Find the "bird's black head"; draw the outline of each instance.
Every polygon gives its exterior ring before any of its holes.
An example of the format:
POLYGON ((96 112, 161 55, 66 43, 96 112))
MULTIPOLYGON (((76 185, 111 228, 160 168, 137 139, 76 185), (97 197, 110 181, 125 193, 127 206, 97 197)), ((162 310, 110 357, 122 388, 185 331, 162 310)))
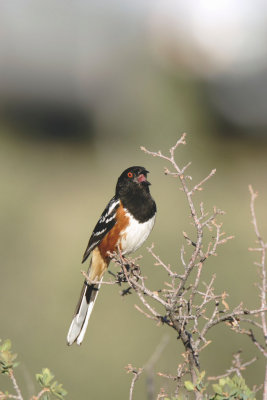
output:
POLYGON ((118 180, 116 188, 116 197, 119 198, 122 204, 130 213, 130 214, 140 222, 146 222, 155 215, 156 211, 156 205, 150 193, 149 188, 150 183, 147 180, 147 175, 148 171, 143 167, 138 166, 134 166, 125 170, 121 175, 118 180))
POLYGON ((127 169, 122 173, 118 179, 117 185, 116 188, 116 195, 120 195, 121 192, 124 192, 130 190, 138 189, 149 191, 148 187, 150 184, 147 180, 147 175, 148 171, 143 167, 139 166, 134 166, 127 169))

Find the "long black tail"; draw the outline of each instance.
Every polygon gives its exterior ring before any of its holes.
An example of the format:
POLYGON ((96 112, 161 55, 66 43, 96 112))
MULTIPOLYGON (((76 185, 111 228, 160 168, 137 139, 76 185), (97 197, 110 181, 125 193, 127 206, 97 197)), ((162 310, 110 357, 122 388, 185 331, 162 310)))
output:
POLYGON ((89 284, 85 281, 83 285, 81 293, 76 309, 75 314, 69 329, 67 337, 67 341, 68 345, 72 345, 76 341, 79 346, 82 342, 87 328, 88 322, 96 300, 101 284, 101 282, 97 284, 89 284))

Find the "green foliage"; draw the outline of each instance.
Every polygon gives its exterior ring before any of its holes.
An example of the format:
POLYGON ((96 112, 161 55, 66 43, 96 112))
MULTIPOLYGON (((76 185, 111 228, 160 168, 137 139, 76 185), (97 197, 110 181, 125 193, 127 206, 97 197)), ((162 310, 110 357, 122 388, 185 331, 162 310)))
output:
POLYGON ((184 385, 187 391, 194 391, 195 389, 195 388, 194 384, 190 381, 186 381, 185 380, 184 385))
MULTIPOLYGON (((246 384, 244 379, 236 375, 232 377, 228 377, 219 379, 218 383, 213 384, 212 387, 214 393, 210 395, 207 392, 207 383, 204 382, 205 372, 204 370, 198 374, 197 382, 195 385, 190 381, 185 381, 184 386, 187 392, 199 392, 202 394, 202 398, 208 400, 228 400, 232 399, 243 400, 256 400, 255 393, 250 390, 246 384)), ((186 395, 183 399, 187 399, 186 395)), ((178 400, 178 396, 174 399, 178 400)), ((170 400, 169 398, 164 400, 170 400)))
POLYGON ((212 386, 215 393, 209 400, 225 400, 229 399, 248 400, 255 400, 255 394, 249 389, 245 383, 245 379, 236 375, 233 378, 227 377, 219 380, 218 384, 213 384, 212 386))
MULTIPOLYGON (((19 364, 18 362, 14 362, 17 357, 17 354, 16 354, 11 351, 11 345, 12 347, 11 340, 7 339, 1 344, 0 345, 0 370, 1 374, 9 374, 10 370, 14 368, 19 364)), ((1 338, 0 341, 1 343, 1 338)))
POLYGON ((205 375, 205 371, 199 372, 200 371, 196 371, 197 373, 197 381, 195 385, 190 381, 185 381, 184 383, 185 389, 189 392, 197 391, 201 393, 203 393, 206 391, 207 385, 204 381, 205 375))
MULTIPOLYGON (((61 384, 54 380, 54 376, 48 368, 44 368, 41 373, 36 374, 36 380, 40 385, 42 389, 37 396, 32 396, 34 397, 31 399, 50 400, 51 396, 63 400, 67 393, 61 384)), ((0 372, 8 376, 13 379, 12 382, 15 390, 18 394, 19 387, 18 389, 17 382, 14 386, 14 381, 15 379, 13 370, 18 364, 18 362, 14 362, 18 355, 11 351, 11 341, 7 338, 0 346, 0 372)), ((14 396, 0 390, 0 394, 2 399, 14 398, 14 396)), ((0 341, 1 344, 1 338, 0 341)))
POLYGON ((218 382, 212 385, 213 393, 209 394, 207 391, 208 384, 204 382, 205 372, 204 370, 198 374, 198 376, 196 384, 188 380, 184 382, 184 387, 187 391, 183 393, 176 397, 164 397, 164 400, 188 400, 191 394, 195 392, 200 392, 200 398, 204 400, 256 400, 254 392, 250 390, 246 384, 244 379, 236 375, 232 377, 220 378, 218 382))
POLYGON ((43 389, 47 389, 49 390, 43 394, 42 398, 43 400, 50 399, 49 393, 50 394, 51 393, 56 397, 62 400, 65 395, 66 397, 67 392, 63 387, 61 383, 60 385, 57 381, 53 381, 54 377, 54 376, 50 371, 48 368, 44 368, 41 373, 37 374, 36 375, 36 379, 43 389))

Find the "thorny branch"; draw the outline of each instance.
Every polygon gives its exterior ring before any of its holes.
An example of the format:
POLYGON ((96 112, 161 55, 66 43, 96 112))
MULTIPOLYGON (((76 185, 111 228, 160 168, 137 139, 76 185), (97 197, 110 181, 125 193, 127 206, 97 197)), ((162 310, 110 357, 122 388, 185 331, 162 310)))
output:
MULTIPOLYGON (((163 155, 160 151, 156 153, 142 148, 145 153, 162 159, 170 164, 172 171, 165 167, 165 174, 179 179, 182 190, 186 197, 197 238, 193 239, 183 233, 187 243, 191 246, 192 250, 190 257, 186 261, 184 246, 180 249, 182 269, 180 274, 162 260, 154 251, 153 245, 148 250, 155 260, 155 265, 163 268, 169 276, 169 280, 165 285, 166 287, 159 292, 148 288, 144 278, 139 271, 133 271, 133 265, 130 260, 124 260, 114 254, 114 261, 121 265, 129 285, 138 295, 145 309, 142 313, 158 322, 165 323, 176 331, 185 348, 190 367, 193 383, 197 378, 196 371, 199 367, 199 351, 207 342, 199 327, 200 320, 211 319, 207 314, 207 304, 216 300, 216 305, 214 311, 211 315, 214 322, 222 310, 218 308, 220 300, 224 300, 225 295, 214 295, 213 288, 209 287, 206 293, 200 290, 203 265, 210 256, 216 255, 217 247, 232 238, 225 237, 221 229, 222 225, 216 222, 216 217, 224 213, 215 207, 212 214, 205 212, 203 203, 200 204, 200 212, 194 202, 194 194, 201 190, 203 186, 215 173, 214 169, 198 183, 189 187, 188 180, 190 183, 193 179, 185 174, 191 163, 181 166, 176 163, 174 156, 175 150, 180 146, 185 144, 185 133, 170 150, 170 156, 163 155), (215 235, 211 238, 206 250, 203 245, 204 230, 211 232, 215 230, 215 235), (200 297, 204 298, 199 307, 195 299, 200 297), (151 300, 164 308, 159 310, 157 304, 151 304, 151 300), (193 275, 196 270, 196 276, 192 283, 191 275, 193 275), (193 335, 189 323, 193 324, 193 335)), ((204 329, 208 330, 211 326, 206 324, 204 329)))
MULTIPOLYGON (((8 374, 9 377, 12 383, 14 389, 16 393, 16 395, 4 393, 0 391, 0 400, 14 399, 19 400, 23 400, 23 397, 20 389, 14 374, 14 372, 12 368, 10 368, 8 374)), ((31 397, 31 400, 40 400, 44 393, 51 391, 49 390, 51 389, 46 388, 45 388, 39 392, 36 396, 31 397)))
MULTIPOLYGON (((4 393, 0 391, 0 400, 16 399, 17 400, 24 400, 19 386, 15 377, 14 372, 12 368, 10 368, 8 374, 9 377, 12 383, 14 389, 16 393, 16 395, 15 395, 8 393, 4 393)), ((30 400, 40 400, 45 393, 50 392, 50 389, 48 388, 43 388, 37 395, 33 395, 30 400)))
POLYGON ((46 393, 50 391, 49 388, 45 388, 39 392, 36 396, 34 396, 29 400, 37 400, 41 399, 42 396, 46 393))
MULTIPOLYGON (((256 248, 250 248, 249 251, 259 251, 261 255, 261 259, 260 263, 255 263, 260 269, 260 273, 261 281, 260 288, 261 308, 265 310, 267 306, 266 295, 267 288, 266 265, 266 252, 267 244, 263 240, 260 234, 256 217, 255 210, 255 200, 258 194, 254 192, 252 187, 250 184, 249 188, 251 196, 251 201, 250 205, 252 218, 252 222, 257 239, 256 243, 260 246, 256 248)), ((265 345, 267 345, 267 329, 266 314, 262 311, 261 316, 262 328, 264 336, 265 341, 265 345)))
MULTIPOLYGON (((197 204, 194 196, 196 192, 203 190, 203 186, 214 176, 216 170, 214 169, 198 183, 194 184, 191 176, 186 174, 191 162, 183 166, 178 165, 174 156, 176 150, 181 146, 186 144, 186 134, 183 135, 169 151, 169 155, 165 155, 160 152, 153 152, 141 147, 146 154, 159 158, 168 163, 169 167, 164 169, 165 174, 179 180, 182 191, 185 195, 195 233, 193 238, 183 231, 184 239, 189 248, 189 256, 185 253, 185 244, 180 248, 180 261, 178 266, 173 267, 156 254, 153 244, 148 250, 154 260, 154 265, 164 271, 167 277, 163 287, 159 290, 151 289, 136 260, 123 258, 120 254, 113 253, 112 260, 122 268, 115 276, 115 283, 121 285, 125 283, 129 286, 121 292, 122 295, 129 294, 132 290, 137 294, 142 306, 135 305, 136 309, 148 318, 153 320, 158 324, 164 324, 174 329, 185 350, 183 354, 184 362, 179 364, 176 375, 160 373, 160 375, 176 382, 176 395, 181 386, 185 376, 190 374, 193 384, 197 385, 200 352, 209 345, 211 341, 207 339, 208 331, 218 324, 225 323, 234 331, 248 336, 266 358, 267 332, 266 313, 267 309, 266 292, 267 283, 266 268, 266 245, 260 235, 254 209, 254 202, 257 195, 250 186, 252 220, 257 240, 257 247, 249 250, 259 252, 262 260, 257 264, 260 269, 261 282, 260 287, 260 294, 261 302, 259 307, 253 310, 246 309, 242 303, 231 310, 226 301, 228 295, 224 292, 219 294, 215 292, 214 285, 216 276, 214 274, 208 283, 203 282, 202 275, 207 259, 217 255, 218 247, 234 237, 226 236, 222 229, 222 223, 217 220, 225 213, 215 207, 210 212, 206 211, 203 202, 197 204), (257 340, 252 327, 262 330, 264 337, 264 346, 257 340), (250 325, 251 329, 245 329, 241 326, 245 323, 250 325)), ((130 393, 130 400, 132 395, 134 385, 140 374, 139 370, 135 370, 130 393)), ((263 400, 267 400, 267 367, 264 389, 265 396, 263 400)), ((201 399, 201 395, 197 390, 193 392, 196 399, 201 399)), ((162 391, 157 398, 163 397, 162 391)), ((250 364, 244 363, 242 368, 250 364)))
POLYGON ((224 374, 217 376, 210 376, 209 375, 208 380, 213 381, 221 379, 231 375, 234 373, 241 377, 242 377, 242 371, 243 371, 249 366, 254 363, 257 359, 258 358, 254 357, 250 360, 246 362, 242 362, 241 357, 241 352, 239 351, 239 352, 234 354, 233 356, 232 365, 224 374))
MULTIPOLYGON (((255 201, 258 195, 258 193, 254 191, 251 185, 249 186, 250 196, 251 194, 250 209, 252 218, 252 222, 255 234, 257 239, 256 242, 257 248, 249 248, 250 251, 255 251, 260 253, 260 263, 256 262, 254 264, 259 268, 259 272, 260 282, 259 287, 261 303, 261 308, 262 310, 266 309, 267 305, 266 293, 267 289, 266 253, 267 245, 264 241, 260 233, 258 226, 255 210, 255 201)), ((251 328, 248 334, 247 330, 245 333, 247 334, 258 349, 264 356, 266 359, 265 373, 265 377, 263 387, 263 400, 267 400, 267 349, 266 351, 267 343, 267 326, 266 315, 265 311, 260 313, 261 321, 261 327, 263 335, 264 341, 264 345, 260 344, 256 338, 251 328)))
POLYGON ((0 400, 14 399, 18 399, 20 398, 16 395, 8 394, 6 394, 2 392, 0 392, 0 400))
POLYGON ((14 375, 13 369, 10 369, 9 374, 10 380, 11 378, 12 383, 17 395, 16 396, 15 398, 19 400, 23 400, 22 394, 18 385, 16 379, 14 375))
POLYGON ((134 387, 136 382, 143 370, 143 368, 135 368, 130 364, 128 364, 126 368, 127 373, 132 373, 133 375, 132 381, 131 382, 129 396, 129 400, 132 400, 133 398, 133 393, 134 387))
POLYGON ((166 346, 169 340, 169 336, 165 334, 149 359, 146 363, 142 368, 134 368, 130 363, 125 367, 127 372, 128 373, 132 373, 133 375, 130 387, 129 400, 132 400, 133 396, 133 392, 135 384, 140 375, 145 371, 147 375, 147 388, 148 400, 154 400, 154 368, 155 364, 160 357, 166 346))

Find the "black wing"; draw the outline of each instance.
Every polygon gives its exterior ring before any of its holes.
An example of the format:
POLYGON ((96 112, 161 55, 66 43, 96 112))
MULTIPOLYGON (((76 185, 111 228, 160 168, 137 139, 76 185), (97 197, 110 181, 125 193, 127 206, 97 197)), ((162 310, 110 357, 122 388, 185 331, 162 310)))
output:
POLYGON ((83 256, 82 263, 85 262, 91 252, 100 242, 116 223, 116 211, 119 206, 120 202, 117 198, 113 197, 108 204, 101 216, 93 231, 88 243, 87 247, 83 256))

